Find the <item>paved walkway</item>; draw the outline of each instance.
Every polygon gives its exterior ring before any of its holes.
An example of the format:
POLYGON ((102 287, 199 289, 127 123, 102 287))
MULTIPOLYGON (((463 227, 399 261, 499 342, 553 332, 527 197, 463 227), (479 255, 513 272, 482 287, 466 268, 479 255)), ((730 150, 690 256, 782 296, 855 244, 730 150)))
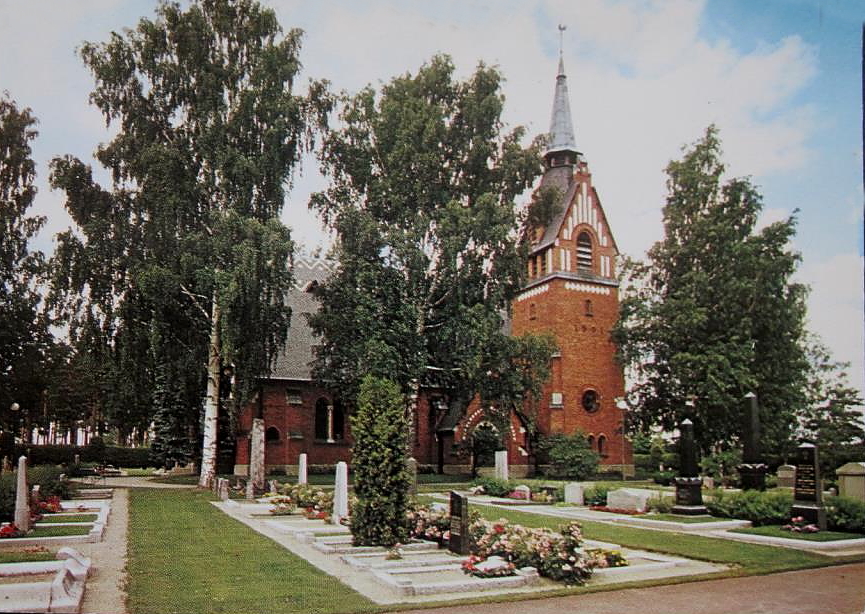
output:
POLYGON ((721 614, 865 614, 865 563, 811 570, 779 573, 771 575, 707 581, 639 589, 629 589, 574 596, 515 602, 505 605, 496 603, 407 611, 400 614, 500 614, 505 611, 518 611, 522 614, 538 614, 552 612, 578 612, 582 614, 620 614, 630 612, 645 614, 680 614, 684 613, 721 614))
POLYGON ((122 476, 120 477, 106 477, 93 484, 86 483, 89 486, 95 486, 101 488, 145 488, 168 489, 194 489, 196 485, 174 484, 161 483, 154 481, 149 476, 138 476, 134 477, 122 476))

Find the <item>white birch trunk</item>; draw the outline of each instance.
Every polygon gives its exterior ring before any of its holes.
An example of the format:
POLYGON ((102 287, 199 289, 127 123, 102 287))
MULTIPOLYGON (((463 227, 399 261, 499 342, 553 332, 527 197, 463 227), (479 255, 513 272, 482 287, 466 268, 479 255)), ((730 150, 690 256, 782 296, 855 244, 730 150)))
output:
POLYGON ((221 345, 220 332, 220 312, 218 302, 214 299, 212 312, 207 375, 207 386, 203 432, 203 440, 201 470, 198 486, 204 488, 211 488, 215 478, 217 449, 220 376, 220 349, 221 345))

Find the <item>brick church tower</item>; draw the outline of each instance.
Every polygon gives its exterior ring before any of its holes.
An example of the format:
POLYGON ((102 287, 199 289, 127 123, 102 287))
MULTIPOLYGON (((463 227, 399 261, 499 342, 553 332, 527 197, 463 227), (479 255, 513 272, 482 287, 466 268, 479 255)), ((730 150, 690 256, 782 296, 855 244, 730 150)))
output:
POLYGON ((618 285, 615 268, 617 249, 586 161, 576 147, 563 60, 560 56, 552 113, 549 148, 545 154, 545 171, 539 186, 556 188, 560 206, 554 218, 532 238, 528 268, 528 281, 513 303, 512 334, 550 332, 554 337, 560 351, 553 358, 551 378, 546 384, 539 408, 538 425, 541 432, 571 434, 578 429, 585 432, 601 458, 601 469, 633 472, 632 449, 622 433, 624 412, 617 405, 617 400, 624 396, 624 379, 622 370, 615 360, 615 347, 609 335, 618 315, 618 285))

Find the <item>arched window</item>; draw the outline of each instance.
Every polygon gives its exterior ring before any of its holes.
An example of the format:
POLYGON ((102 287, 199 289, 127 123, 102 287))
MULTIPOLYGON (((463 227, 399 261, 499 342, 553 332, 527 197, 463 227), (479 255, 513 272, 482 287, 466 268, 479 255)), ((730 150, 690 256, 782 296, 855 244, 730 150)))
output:
POLYGON ((275 427, 271 426, 266 429, 265 436, 265 441, 268 443, 274 443, 279 441, 280 437, 279 430, 275 427))
POLYGON ((585 315, 588 316, 593 316, 593 306, 592 301, 587 299, 584 304, 585 310, 585 315))
POLYGON ((606 455, 606 443, 607 439, 604 435, 600 435, 597 440, 598 453, 602 457, 606 455))
POLYGON ((592 240, 590 235, 586 230, 578 234, 576 252, 577 266, 578 270, 591 270, 593 267, 592 240))
POLYGON ((536 303, 531 303, 529 306, 529 319, 534 321, 537 317, 537 307, 536 303))
POLYGON ((314 431, 314 438, 317 440, 326 440, 329 438, 328 425, 328 400, 324 398, 319 398, 316 402, 315 408, 314 431))
POLYGON ((345 415, 341 403, 337 401, 334 403, 333 414, 333 428, 332 439, 336 440, 340 440, 344 439, 345 421, 345 415))
POLYGON ((594 445, 595 439, 593 435, 589 435, 587 438, 587 441, 590 449, 594 449, 594 445))

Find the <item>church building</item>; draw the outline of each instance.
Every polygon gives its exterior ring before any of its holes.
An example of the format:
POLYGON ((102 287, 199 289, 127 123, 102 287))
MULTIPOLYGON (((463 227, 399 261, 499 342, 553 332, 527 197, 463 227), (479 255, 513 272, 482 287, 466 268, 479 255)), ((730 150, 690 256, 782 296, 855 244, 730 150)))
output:
MULTIPOLYGON (((555 216, 544 228, 536 230, 527 267, 527 282, 512 304, 511 334, 551 332, 558 347, 538 410, 538 428, 543 434, 584 432, 601 459, 601 470, 633 473, 632 449, 623 434, 624 410, 618 406, 624 394, 624 379, 610 334, 618 315, 618 285, 615 268, 617 249, 585 158, 577 148, 571 115, 564 64, 560 56, 555 88, 548 150, 544 153, 545 169, 540 185, 554 187, 562 200, 555 216)), ((287 298, 293 315, 288 341, 272 375, 262 383, 260 394, 241 412, 234 470, 236 475, 248 474, 253 418, 264 419, 266 470, 296 471, 299 454, 306 453, 310 467, 351 460, 351 436, 347 414, 333 395, 313 381, 310 367, 316 342, 304 315, 318 309, 313 290, 330 274, 328 262, 299 260, 295 264, 296 285, 287 298)), ((432 379, 421 388, 415 414, 413 454, 418 463, 440 473, 464 473, 471 467, 462 445, 485 420, 483 409, 475 399, 467 408, 452 407, 432 379)), ((511 476, 528 475, 533 470, 526 430, 514 415, 507 433, 501 433, 508 454, 511 476)))

